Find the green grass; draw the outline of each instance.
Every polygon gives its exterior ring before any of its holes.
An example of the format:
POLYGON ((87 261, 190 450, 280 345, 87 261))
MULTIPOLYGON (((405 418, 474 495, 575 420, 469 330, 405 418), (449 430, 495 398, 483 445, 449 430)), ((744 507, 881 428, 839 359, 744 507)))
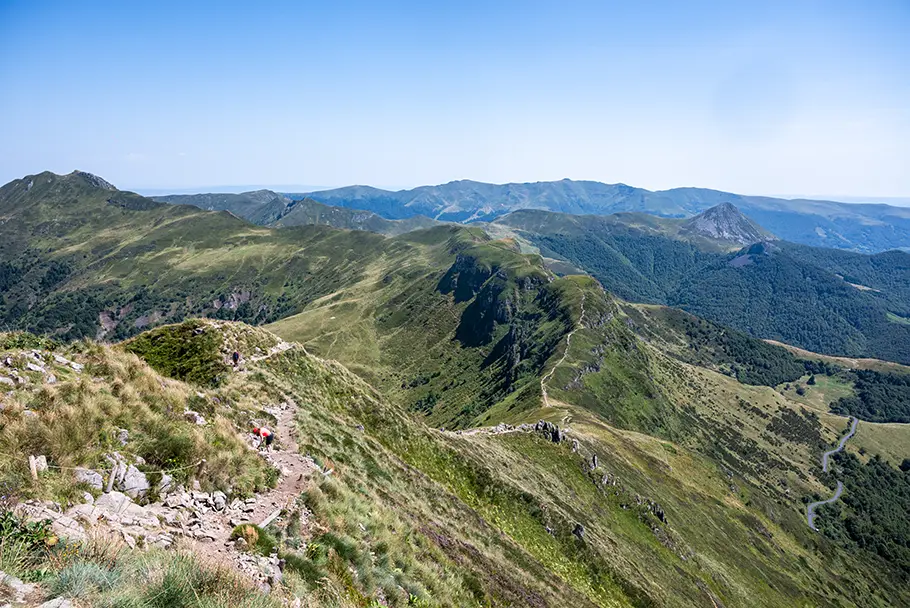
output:
POLYGON ((815 385, 808 385, 809 376, 805 376, 796 381, 780 385, 776 388, 790 400, 807 406, 820 413, 827 413, 830 409, 830 405, 843 397, 848 397, 854 394, 853 384, 838 376, 815 375, 815 385), (804 394, 800 395, 798 391, 801 387, 804 394))

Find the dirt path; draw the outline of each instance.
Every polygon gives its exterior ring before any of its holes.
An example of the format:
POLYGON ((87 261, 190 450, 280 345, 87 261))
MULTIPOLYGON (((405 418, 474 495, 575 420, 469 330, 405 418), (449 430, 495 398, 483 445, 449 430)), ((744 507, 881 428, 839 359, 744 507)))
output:
MULTIPOLYGON (((298 452, 296 417, 299 405, 285 394, 285 401, 276 413, 275 431, 277 442, 270 454, 262 451, 261 455, 279 469, 280 477, 276 487, 266 492, 255 495, 252 511, 238 518, 245 523, 261 525, 282 510, 293 510, 294 503, 321 472, 319 468, 311 458, 298 452)), ((213 512, 209 515, 217 526, 218 534, 213 540, 205 542, 195 541, 193 549, 220 561, 239 557, 239 552, 228 541, 233 527, 228 514, 213 512)), ((250 363, 260 361, 293 348, 293 343, 281 342, 270 349, 266 355, 249 358, 250 363)))
POLYGON ((550 405, 547 390, 547 384, 555 371, 565 360, 570 349, 572 336, 577 331, 583 327, 583 322, 585 311, 584 307, 585 303, 585 294, 582 292, 581 309, 581 314, 578 322, 574 328, 569 333, 566 338, 566 344, 564 352, 561 358, 553 367, 550 371, 541 378, 541 389, 544 405, 549 408, 550 405))
MULTIPOLYGON (((843 482, 838 480, 835 494, 831 498, 824 500, 810 503, 807 507, 807 521, 810 528, 815 531, 819 530, 815 527, 816 509, 820 506, 833 503, 839 499, 843 492, 843 482)), ((847 442, 856 432, 858 424, 858 419, 853 417, 849 432, 840 439, 838 446, 834 449, 825 452, 822 457, 823 472, 828 472, 829 457, 843 450, 847 442)))

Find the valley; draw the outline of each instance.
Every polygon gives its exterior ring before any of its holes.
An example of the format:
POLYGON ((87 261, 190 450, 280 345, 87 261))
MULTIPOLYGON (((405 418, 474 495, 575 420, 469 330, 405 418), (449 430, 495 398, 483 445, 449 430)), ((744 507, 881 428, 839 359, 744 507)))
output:
MULTIPOLYGON (((781 337, 751 319, 746 327, 681 294, 711 293, 719 308, 783 316, 751 295, 748 307, 735 309, 729 275, 745 270, 752 286, 791 267, 825 287, 837 271, 881 296, 848 285, 817 301, 849 323, 848 307, 863 305, 867 318, 900 308, 903 257, 838 253, 834 262, 780 240, 726 206, 691 221, 630 214, 595 218, 520 211, 495 220, 498 233, 477 225, 438 224, 388 235, 323 225, 260 227, 236 216, 250 200, 226 199, 224 212, 151 201, 79 172, 29 176, 0 188, 2 321, 9 332, 0 335, 1 479, 20 502, 33 501, 60 515, 109 494, 71 478, 62 467, 81 467, 109 480, 106 458, 114 451, 149 480, 149 490, 129 500, 154 512, 180 491, 159 488, 155 473, 165 469, 186 490, 256 505, 238 517, 218 514, 219 533, 202 541, 177 535, 165 549, 151 532, 135 532, 137 547, 111 562, 118 578, 81 587, 82 598, 146 598, 126 573, 140 560, 203 560, 194 578, 206 577, 204 559, 227 560, 230 600, 238 605, 425 606, 892 606, 908 602, 904 521, 893 515, 907 505, 906 474, 898 468, 908 451, 904 367, 858 357, 876 354, 882 335, 857 322, 857 346, 821 348, 849 359, 759 340, 781 337), (246 443, 251 427, 266 424, 279 431, 276 456, 263 458, 246 443), (590 273, 559 275, 527 244, 590 273), (45 457, 49 469, 36 476, 10 455, 45 457), (48 363, 55 355, 82 366, 84 373, 48 363), (842 439, 851 418, 855 436, 842 439)), ((33 559, 56 556, 46 581, 66 580, 70 569, 107 567, 88 552, 64 558, 41 544, 29 547, 26 562, 1 561, 0 569, 35 578, 33 559)), ((829 333, 790 341, 811 349, 842 330, 836 324, 829 333)), ((115 529, 102 518, 91 528, 102 536, 115 529)), ((889 346, 901 361, 899 323, 889 346)), ((792 327, 813 327, 797 315, 792 327)))

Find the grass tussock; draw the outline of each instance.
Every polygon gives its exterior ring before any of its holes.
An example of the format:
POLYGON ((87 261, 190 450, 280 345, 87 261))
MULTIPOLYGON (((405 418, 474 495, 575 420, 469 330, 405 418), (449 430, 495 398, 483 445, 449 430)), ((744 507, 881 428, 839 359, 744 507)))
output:
MULTIPOLYGON (((77 358, 87 366, 81 374, 61 372, 58 381, 52 384, 35 381, 3 397, 3 407, 0 413, 0 483, 4 488, 4 495, 50 498, 66 503, 84 491, 73 483, 71 467, 93 467, 106 475, 110 466, 102 457, 116 450, 132 461, 140 458, 146 462, 138 468, 151 472, 165 470, 180 484, 196 477, 205 487, 222 489, 237 495, 246 495, 275 484, 276 472, 248 449, 239 434, 232 407, 214 393, 202 393, 182 382, 164 378, 133 354, 93 343, 82 343, 77 358), (29 477, 27 455, 45 455, 51 468, 35 482, 29 477), (203 412, 208 422, 203 427, 185 420, 184 412, 189 409, 203 412), (117 439, 123 429, 129 433, 125 446, 117 439)), ((4 356, 21 357, 16 351, 7 351, 4 356)))
POLYGON ((109 537, 96 537, 79 544, 60 544, 53 546, 26 543, 21 538, 11 544, 12 537, 5 535, 0 538, 0 565, 5 571, 38 584, 46 598, 68 598, 83 606, 102 608, 225 608, 232 607, 271 608, 283 605, 281 592, 270 598, 224 565, 207 563, 189 552, 156 550, 144 551, 131 550, 109 537))

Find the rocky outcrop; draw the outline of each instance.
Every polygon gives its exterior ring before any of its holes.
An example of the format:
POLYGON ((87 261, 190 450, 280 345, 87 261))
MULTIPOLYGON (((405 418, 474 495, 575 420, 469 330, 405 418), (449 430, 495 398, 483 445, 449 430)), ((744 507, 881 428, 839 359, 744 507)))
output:
POLYGON ((474 297, 481 289, 488 279, 492 277, 497 268, 487 266, 479 262, 475 256, 464 254, 456 256, 456 260, 437 285, 437 290, 444 294, 454 294, 455 303, 467 301, 474 297))
POLYGON ((541 419, 534 427, 534 431, 542 435, 546 438, 555 443, 559 443, 566 437, 557 425, 541 419))

